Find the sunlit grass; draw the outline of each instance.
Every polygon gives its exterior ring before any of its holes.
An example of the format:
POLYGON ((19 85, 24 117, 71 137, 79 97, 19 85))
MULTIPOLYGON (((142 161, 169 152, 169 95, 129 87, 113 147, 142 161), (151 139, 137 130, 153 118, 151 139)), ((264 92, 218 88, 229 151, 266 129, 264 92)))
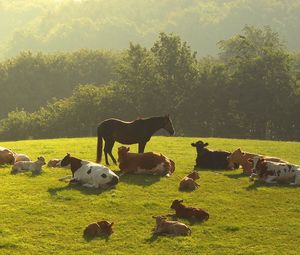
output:
MULTIPOLYGON (((103 192, 70 186, 66 183, 58 181, 58 178, 70 173, 66 169, 50 169, 46 167, 41 175, 33 176, 29 173, 10 176, 10 166, 0 167, 0 205, 1 211, 0 234, 0 254, 149 254, 299 254, 300 226, 300 188, 285 186, 273 186, 250 183, 246 176, 241 174, 241 170, 229 171, 200 171, 200 187, 197 191, 190 193, 178 191, 179 180, 194 167, 196 154, 195 149, 189 144, 199 138, 187 138, 155 137, 147 144, 146 150, 161 152, 176 162, 176 172, 169 178, 161 178, 150 176, 136 176, 130 175, 121 177, 121 181, 116 188, 103 192), (187 237, 152 237, 151 230, 154 226, 154 221, 150 216, 171 213, 170 205, 173 199, 183 198, 187 204, 203 208, 210 213, 210 219, 205 223, 191 225, 192 235, 187 237), (115 222, 113 233, 109 239, 100 238, 87 242, 82 236, 83 229, 88 223, 103 219, 115 222)), ((19 152, 26 153, 33 158, 43 155, 47 159, 63 157, 68 152, 83 159, 95 160, 96 138, 77 138, 75 139, 61 139, 9 142, 0 144, 19 152)), ((203 140, 210 142, 210 148, 232 150, 240 147, 244 150, 280 157, 293 163, 300 164, 300 143, 211 138, 203 140)), ((137 146, 131 146, 131 151, 137 151, 137 146)), ((113 152, 116 156, 117 144, 113 152)), ((113 165, 112 170, 118 170, 113 165)))

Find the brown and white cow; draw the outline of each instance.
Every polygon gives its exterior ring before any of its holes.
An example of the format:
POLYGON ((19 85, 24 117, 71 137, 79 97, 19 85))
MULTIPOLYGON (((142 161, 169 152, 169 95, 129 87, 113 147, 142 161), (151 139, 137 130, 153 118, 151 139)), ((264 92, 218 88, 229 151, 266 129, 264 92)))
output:
POLYGON ((252 181, 255 177, 266 182, 267 183, 273 184, 279 182, 289 182, 291 186, 292 185, 299 185, 300 183, 300 166, 287 163, 283 163, 267 161, 262 157, 255 157, 251 160, 253 164, 253 166, 252 173, 250 177, 252 181))
POLYGON ((228 161, 232 164, 236 163, 237 164, 241 165, 243 169, 243 173, 248 174, 250 175, 252 172, 252 162, 249 161, 249 159, 253 159, 255 157, 262 157, 267 161, 277 162, 288 163, 285 161, 281 160, 281 159, 276 157, 264 156, 247 152, 243 152, 239 147, 238 149, 228 156, 228 161))
POLYGON ((163 176, 165 175, 169 176, 174 172, 175 168, 175 163, 171 160, 164 156, 164 155, 152 152, 142 153, 133 153, 129 152, 129 147, 122 146, 118 148, 118 157, 119 167, 122 173, 150 174, 163 176))

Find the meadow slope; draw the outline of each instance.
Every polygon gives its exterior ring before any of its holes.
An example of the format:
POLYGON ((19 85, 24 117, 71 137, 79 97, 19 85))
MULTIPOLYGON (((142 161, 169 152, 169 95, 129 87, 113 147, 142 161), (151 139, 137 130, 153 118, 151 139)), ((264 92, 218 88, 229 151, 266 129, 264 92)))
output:
MULTIPOLYGON (((42 175, 34 176, 29 173, 10 176, 10 166, 0 167, 0 206, 1 210, 0 233, 0 254, 85 254, 132 254, 244 254, 300 254, 299 246, 300 234, 300 188, 294 187, 274 185, 273 186, 250 182, 247 176, 241 175, 241 169, 232 171, 220 171, 200 170, 200 187, 197 191, 190 193, 177 191, 179 180, 194 167, 196 152, 189 144, 199 138, 163 137, 153 137, 146 147, 146 151, 155 151, 163 153, 176 162, 176 172, 169 178, 160 178, 153 176, 122 176, 116 188, 104 192, 71 186, 66 182, 59 182, 58 178, 70 173, 65 169, 52 169, 45 167, 42 175), (185 204, 201 207, 210 213, 210 219, 205 223, 191 225, 192 235, 187 237, 151 237, 151 230, 156 223, 150 216, 171 213, 170 205, 173 199, 185 199, 185 204), (87 224, 98 220, 105 219, 115 222, 114 232, 108 239, 98 238, 88 242, 82 236, 82 231, 87 224)), ((1 142, 0 146, 8 147, 18 152, 26 153, 33 158, 42 155, 47 159, 61 157, 67 152, 83 159, 95 160, 96 138, 75 138, 69 139, 39 140, 11 142, 1 142)), ((280 157, 293 163, 300 164, 300 143, 208 138, 202 140, 209 141, 211 149, 224 149, 232 151, 238 147, 248 151, 280 157)), ((131 151, 137 151, 137 146, 131 146, 131 151)), ((114 156, 118 147, 117 143, 114 148, 114 156)), ((112 166, 112 170, 117 170, 117 166, 112 166)))

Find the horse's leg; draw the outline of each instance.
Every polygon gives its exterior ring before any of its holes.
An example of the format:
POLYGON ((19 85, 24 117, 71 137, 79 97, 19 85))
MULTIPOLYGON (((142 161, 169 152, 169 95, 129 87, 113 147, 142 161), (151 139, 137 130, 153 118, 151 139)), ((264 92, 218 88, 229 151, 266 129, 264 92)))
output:
POLYGON ((140 142, 139 145, 139 153, 143 153, 147 142, 140 142))
POLYGON ((108 153, 108 149, 107 148, 108 144, 108 140, 105 140, 104 151, 106 165, 109 165, 107 153, 108 153))
POLYGON ((116 163, 117 165, 117 162, 112 153, 112 149, 114 145, 115 141, 113 140, 109 140, 109 141, 107 140, 105 144, 104 150, 105 152, 105 157, 107 162, 107 166, 108 164, 109 166, 107 158, 107 154, 109 154, 109 155, 113 161, 115 165, 116 163))

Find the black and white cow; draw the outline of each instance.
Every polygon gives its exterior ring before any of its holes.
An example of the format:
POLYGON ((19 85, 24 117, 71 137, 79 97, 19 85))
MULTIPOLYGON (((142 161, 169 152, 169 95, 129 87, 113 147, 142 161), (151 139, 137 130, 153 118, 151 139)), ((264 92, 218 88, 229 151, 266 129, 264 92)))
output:
POLYGON ((107 188, 118 184, 119 178, 115 173, 105 166, 88 161, 83 160, 73 157, 68 153, 61 161, 58 165, 62 167, 70 165, 70 168, 72 172, 72 176, 68 176, 60 178, 61 181, 66 179, 71 178, 71 182, 78 182, 85 187, 94 188, 107 188))

